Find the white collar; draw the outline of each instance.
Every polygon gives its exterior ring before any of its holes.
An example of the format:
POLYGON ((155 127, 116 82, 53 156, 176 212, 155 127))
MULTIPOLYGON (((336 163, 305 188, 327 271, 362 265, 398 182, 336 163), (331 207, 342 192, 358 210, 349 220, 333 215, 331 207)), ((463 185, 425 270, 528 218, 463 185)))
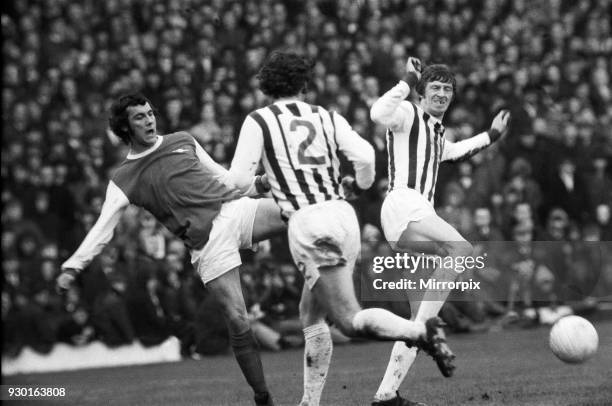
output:
POLYGON ((149 148, 139 153, 135 154, 130 151, 127 156, 126 159, 131 159, 129 160, 138 159, 147 155, 148 155, 158 149, 161 144, 163 140, 162 136, 158 135, 157 138, 156 142, 149 148))
POLYGON ((289 96, 291 97, 286 97, 277 99, 273 102, 276 103, 281 103, 285 104, 295 102, 304 102, 302 99, 296 96, 289 96))
POLYGON ((430 114, 425 111, 421 104, 421 102, 420 101, 417 105, 420 110, 424 113, 428 115, 429 119, 435 123, 440 123, 438 124, 443 125, 442 123, 442 119, 441 119, 430 114))

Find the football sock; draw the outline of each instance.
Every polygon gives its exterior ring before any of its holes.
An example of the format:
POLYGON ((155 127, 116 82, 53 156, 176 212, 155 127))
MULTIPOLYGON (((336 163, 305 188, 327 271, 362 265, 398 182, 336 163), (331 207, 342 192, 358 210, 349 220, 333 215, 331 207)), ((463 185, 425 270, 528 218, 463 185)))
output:
POLYGON ((256 394, 262 394, 268 392, 267 386, 265 380, 257 343, 250 328, 242 333, 231 333, 230 337, 231 343, 235 357, 248 383, 253 389, 256 394))
POLYGON ((397 341, 394 345, 386 371, 382 381, 374 397, 375 400, 380 401, 389 400, 395 398, 396 394, 408 371, 416 359, 417 351, 416 347, 409 347, 403 342, 397 341))
POLYGON ((303 329, 305 338, 304 361, 304 393, 300 405, 305 406, 318 406, 327 375, 332 354, 333 346, 329 327, 325 322, 321 322, 303 329))
MULTIPOLYGON (((424 322, 430 318, 436 317, 444 304, 450 292, 449 288, 448 289, 427 290, 424 294, 416 315, 415 320, 424 322)), ((430 277, 438 281, 446 281, 450 282, 456 280, 458 274, 453 271, 441 268, 437 268, 430 277)))
POLYGON ((424 335, 426 330, 422 322, 411 321, 398 316, 387 310, 379 308, 364 309, 356 313, 352 321, 353 328, 358 332, 367 337, 386 340, 414 340, 424 335))

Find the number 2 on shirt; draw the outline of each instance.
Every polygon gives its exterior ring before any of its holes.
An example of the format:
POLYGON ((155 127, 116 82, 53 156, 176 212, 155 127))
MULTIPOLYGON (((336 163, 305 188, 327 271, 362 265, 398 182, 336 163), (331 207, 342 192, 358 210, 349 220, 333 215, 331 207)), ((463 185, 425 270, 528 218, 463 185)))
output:
POLYGON ((303 127, 308 130, 307 137, 299 144, 298 153, 298 162, 302 165, 324 165, 326 162, 325 155, 313 156, 306 154, 306 150, 311 146, 316 137, 317 133, 315 128, 312 122, 297 118, 290 121, 290 131, 296 131, 298 127, 303 127))
POLYGON ((327 147, 323 128, 317 115, 297 117, 293 116, 284 117, 288 120, 283 120, 287 125, 287 143, 292 156, 291 158, 293 162, 297 161, 300 167, 327 166, 328 164, 327 147))

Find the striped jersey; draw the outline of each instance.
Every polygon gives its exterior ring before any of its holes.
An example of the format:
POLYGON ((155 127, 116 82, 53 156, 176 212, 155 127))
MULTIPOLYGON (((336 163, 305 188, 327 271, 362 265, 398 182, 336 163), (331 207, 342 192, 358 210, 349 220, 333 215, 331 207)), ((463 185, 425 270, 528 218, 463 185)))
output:
POLYGON ((389 192, 396 189, 407 188, 414 189, 420 193, 433 204, 439 166, 441 162, 459 160, 470 156, 490 144, 490 138, 486 132, 459 142, 452 142, 446 139, 444 135, 445 130, 440 120, 428 114, 419 106, 409 101, 404 100, 411 90, 406 82, 400 81, 397 85, 380 97, 373 105, 371 109, 371 116, 374 121, 387 127, 386 137, 388 156, 389 184, 389 192))
POLYGON ((340 115, 320 107, 297 100, 281 100, 253 112, 244 120, 231 170, 243 170, 254 172, 257 168, 260 158, 272 188, 272 194, 283 213, 287 216, 305 206, 329 200, 344 198, 341 182, 339 152, 343 152, 355 167, 357 185, 362 188, 368 188, 374 180, 374 152, 372 146, 354 132, 346 120, 340 115))
POLYGON ((407 102, 407 107, 410 111, 406 114, 405 131, 387 129, 386 136, 388 157, 389 191, 399 188, 408 188, 416 190, 433 203, 438 171, 445 145, 444 128, 439 120, 429 115, 413 103, 407 102))

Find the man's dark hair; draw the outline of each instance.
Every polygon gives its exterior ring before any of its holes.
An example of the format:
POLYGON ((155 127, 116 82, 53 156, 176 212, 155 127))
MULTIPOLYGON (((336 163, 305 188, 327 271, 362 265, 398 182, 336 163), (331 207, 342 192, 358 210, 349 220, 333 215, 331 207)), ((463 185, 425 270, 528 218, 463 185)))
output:
POLYGON ((120 97, 113 103, 110 109, 109 125, 114 134, 118 136, 126 145, 130 145, 130 137, 132 133, 129 124, 127 109, 130 106, 150 104, 149 100, 143 95, 139 93, 130 93, 132 94, 127 94, 120 97))
POLYGON ((290 97, 298 94, 303 90, 310 79, 313 63, 307 57, 299 55, 295 53, 276 52, 272 53, 263 66, 257 76, 260 82, 260 88, 265 95, 275 98, 290 97))
POLYGON ((423 72, 420 79, 417 83, 416 90, 421 96, 425 96, 425 89, 427 83, 435 81, 439 81, 443 83, 448 83, 452 84, 453 92, 456 92, 456 80, 454 75, 451 71, 447 65, 439 64, 435 64, 426 67, 423 72))

